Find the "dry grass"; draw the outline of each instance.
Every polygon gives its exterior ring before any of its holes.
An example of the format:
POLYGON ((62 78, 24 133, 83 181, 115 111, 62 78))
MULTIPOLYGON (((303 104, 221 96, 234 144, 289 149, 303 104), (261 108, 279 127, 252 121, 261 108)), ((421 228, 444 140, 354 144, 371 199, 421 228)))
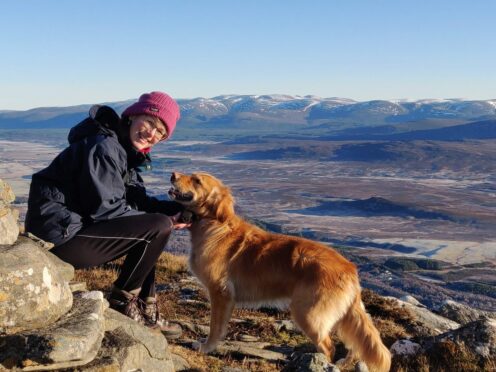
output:
MULTIPOLYGON (((75 281, 86 282, 88 290, 98 290, 106 292, 111 288, 112 284, 117 278, 119 274, 121 265, 125 258, 121 258, 95 268, 75 270, 75 281)), ((159 284, 161 282, 166 283, 177 278, 188 272, 187 257, 185 256, 177 256, 163 251, 157 262, 156 275, 156 279, 159 284)))
POLYGON ((163 251, 157 262, 156 275, 156 279, 157 283, 168 282, 173 279, 177 279, 183 275, 188 273, 188 258, 185 256, 180 256, 174 255, 163 251))
POLYGON ((110 263, 94 268, 87 269, 83 269, 75 270, 75 274, 74 281, 86 282, 88 290, 97 290, 101 291, 105 293, 109 293, 113 283, 117 278, 119 274, 120 270, 120 265, 123 259, 119 259, 110 263))
POLYGON ((362 292, 362 300, 368 313, 374 318, 374 322, 386 342, 387 339, 386 345, 388 346, 400 337, 404 337, 402 338, 413 336, 418 328, 418 323, 415 318, 415 317, 408 309, 400 307, 394 300, 385 298, 365 288, 362 292))
POLYGON ((434 345, 434 347, 430 349, 427 356, 428 356, 432 370, 443 372, 459 371, 470 372, 475 372, 481 370, 478 364, 479 358, 468 349, 463 342, 455 343, 451 341, 446 341, 444 342, 440 342, 434 345))

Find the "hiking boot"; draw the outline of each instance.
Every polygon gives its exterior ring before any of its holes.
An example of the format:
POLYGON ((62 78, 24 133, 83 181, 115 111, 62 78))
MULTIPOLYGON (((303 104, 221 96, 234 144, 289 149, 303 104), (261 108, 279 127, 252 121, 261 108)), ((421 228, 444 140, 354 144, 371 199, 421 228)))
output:
POLYGON ((164 336, 169 340, 175 339, 179 338, 182 334, 182 329, 180 325, 175 323, 171 323, 163 319, 160 315, 156 301, 156 298, 150 297, 145 300, 147 301, 142 301, 143 306, 142 312, 144 319, 144 325, 152 329, 156 329, 161 331, 164 336))
POLYGON ((111 308, 121 313, 139 323, 144 325, 145 321, 144 316, 143 316, 140 304, 142 301, 138 296, 126 291, 115 288, 112 291, 108 300, 111 308))

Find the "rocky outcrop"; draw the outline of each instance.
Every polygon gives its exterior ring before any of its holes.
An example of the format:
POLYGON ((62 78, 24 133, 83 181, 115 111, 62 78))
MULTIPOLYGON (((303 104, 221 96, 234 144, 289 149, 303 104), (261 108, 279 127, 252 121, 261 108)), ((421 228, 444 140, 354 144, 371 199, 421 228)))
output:
POLYGON ((421 335, 415 336, 411 339, 398 340, 391 346, 390 350, 393 356, 393 364, 397 370, 415 370, 494 371, 496 364, 496 320, 480 314, 478 310, 474 309, 459 307, 451 303, 449 315, 453 315, 453 309, 460 308, 462 312, 454 318, 463 321, 468 321, 468 315, 478 317, 476 321, 471 321, 455 329, 436 334, 439 330, 439 321, 442 316, 433 314, 435 321, 423 323, 434 328, 430 328, 431 336, 421 335))
POLYGON ((165 372, 174 371, 172 360, 165 337, 158 331, 151 331, 147 328, 135 322, 130 321, 127 317, 111 309, 107 309, 105 316, 106 321, 105 328, 106 331, 103 346, 96 362, 110 358, 114 359, 118 364, 121 371, 137 370, 150 371, 163 371, 165 372))
POLYGON ((459 323, 463 325, 480 319, 485 317, 490 318, 496 319, 496 313, 486 311, 478 310, 451 300, 446 300, 436 311, 441 315, 447 318, 459 323))
POLYGON ((434 336, 452 330, 459 328, 460 324, 447 318, 441 316, 434 313, 428 309, 418 301, 414 301, 410 298, 407 302, 392 297, 388 297, 395 301, 402 308, 406 309, 413 314, 420 327, 422 327, 427 334, 434 336))
POLYGON ((74 268, 49 252, 53 245, 42 241, 32 235, 18 236, 17 214, 6 205, 15 199, 9 186, 0 180, 0 370, 20 370, 27 371, 50 370, 93 371, 175 371, 165 337, 159 332, 151 330, 108 308, 108 303, 100 291, 86 292, 84 283, 71 282, 74 276, 74 268))
POLYGON ((73 268, 48 252, 44 252, 34 243, 28 239, 20 239, 12 245, 0 245, 0 333, 11 334, 26 330, 42 328, 54 322, 71 309, 72 305, 72 295, 68 283, 74 274, 73 268))
POLYGON ((3 341, 7 347, 1 349, 0 360, 9 360, 13 365, 20 366, 26 371, 68 368, 86 364, 92 361, 100 348, 104 333, 104 310, 108 305, 101 292, 83 292, 74 295, 74 305, 70 311, 62 316, 57 322, 38 330, 26 331, 5 337, 3 341))
MULTIPOLYGON (((2 326, 0 333, 0 368, 17 369, 25 371, 66 369, 82 371, 127 371, 131 370, 174 371, 174 367, 165 337, 159 332, 153 331, 110 309, 101 292, 71 292, 69 282, 73 278, 74 269, 47 251, 46 245, 21 236, 12 246, 0 246, 0 306, 2 326)), ((84 288, 83 283, 72 283, 73 288, 84 288)))
POLYGON ((496 359, 496 319, 483 318, 470 323, 469 323, 458 329, 453 331, 447 332, 436 337, 434 342, 440 342, 451 341, 455 343, 464 343, 467 348, 480 357, 496 359))

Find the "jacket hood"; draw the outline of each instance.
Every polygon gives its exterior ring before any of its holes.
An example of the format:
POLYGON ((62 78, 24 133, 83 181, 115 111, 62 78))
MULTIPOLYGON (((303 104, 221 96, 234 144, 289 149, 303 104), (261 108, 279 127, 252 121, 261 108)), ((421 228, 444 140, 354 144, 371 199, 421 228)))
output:
POLYGON ((89 111, 89 116, 71 129, 68 136, 68 140, 70 144, 78 142, 87 137, 101 134, 102 135, 117 137, 118 141, 125 150, 127 155, 128 163, 128 168, 143 167, 151 169, 151 159, 148 152, 143 153, 136 150, 132 145, 129 138, 129 126, 122 122, 119 116, 111 107, 102 105, 93 105, 89 111))
POLYGON ((117 113, 113 109, 108 106, 94 105, 89 109, 89 116, 71 129, 68 136, 68 140, 70 144, 77 142, 87 137, 99 134, 114 136, 119 133, 120 119, 117 113))

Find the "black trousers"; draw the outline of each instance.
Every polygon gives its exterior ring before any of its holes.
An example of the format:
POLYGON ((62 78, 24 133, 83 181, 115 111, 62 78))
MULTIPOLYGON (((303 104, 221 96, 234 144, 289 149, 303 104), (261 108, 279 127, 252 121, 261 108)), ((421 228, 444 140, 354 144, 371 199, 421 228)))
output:
POLYGON ((119 277, 114 284, 118 288, 129 291, 141 288, 140 297, 153 297, 155 293, 155 264, 166 244, 173 229, 173 225, 170 217, 156 213, 148 213, 134 216, 117 218, 107 221, 95 223, 81 229, 75 237, 51 250, 56 256, 72 265, 77 269, 98 266, 126 255, 119 277))

